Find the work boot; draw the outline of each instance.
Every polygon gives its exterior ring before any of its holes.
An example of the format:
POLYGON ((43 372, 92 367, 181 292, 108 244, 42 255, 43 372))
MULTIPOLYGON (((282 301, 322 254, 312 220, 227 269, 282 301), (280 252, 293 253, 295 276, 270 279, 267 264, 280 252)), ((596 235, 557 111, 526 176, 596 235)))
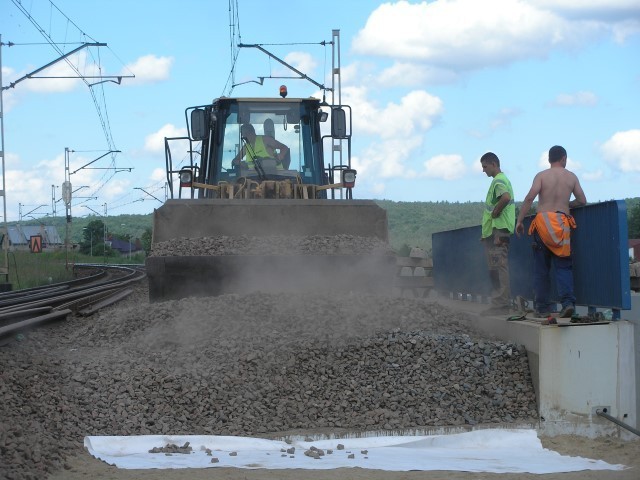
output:
POLYGON ((559 318, 571 318, 575 310, 575 309, 572 305, 571 305, 564 306, 559 315, 559 318))
POLYGON ((529 307, 529 303, 524 297, 520 296, 516 296, 515 301, 515 307, 519 312, 526 313, 531 313, 535 311, 529 307))

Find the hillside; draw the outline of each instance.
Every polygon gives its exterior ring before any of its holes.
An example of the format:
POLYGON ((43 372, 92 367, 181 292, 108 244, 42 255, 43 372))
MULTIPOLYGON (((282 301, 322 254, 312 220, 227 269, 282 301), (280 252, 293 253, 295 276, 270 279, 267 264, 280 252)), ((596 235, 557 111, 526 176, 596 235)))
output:
MULTIPOLYGON (((115 235, 125 237, 130 235, 134 238, 140 238, 146 229, 151 229, 153 221, 152 214, 142 215, 138 214, 134 215, 125 214, 123 215, 102 217, 97 215, 90 215, 83 217, 73 217, 70 226, 69 236, 71 243, 77 243, 83 238, 83 230, 91 221, 103 221, 106 226, 107 232, 115 235)), ((61 238, 65 240, 67 225, 65 215, 57 217, 48 217, 37 220, 22 221, 22 225, 39 225, 43 224, 56 227, 61 238)), ((20 222, 7 222, 8 226, 14 226, 20 222)))
MULTIPOLYGON (((409 247, 418 247, 431 250, 431 235, 437 232, 479 225, 482 217, 483 202, 398 202, 387 200, 376 200, 376 203, 387 211, 391 247, 399 253, 409 247)), ((152 227, 152 214, 146 215, 122 215, 106 217, 107 231, 119 235, 131 235, 135 238, 140 238, 144 231, 152 227)), ((640 222, 640 197, 625 199, 630 229, 631 239, 638 228, 634 228, 635 223, 640 222)), ((90 221, 103 220, 101 216, 89 215, 91 216, 74 218, 71 227, 70 238, 77 243, 82 237, 82 230, 90 221)), ((66 224, 64 217, 51 218, 47 217, 46 224, 56 226, 62 238, 65 236, 66 224)), ((26 225, 40 225, 40 219, 21 222, 26 225)), ((9 225, 14 225, 18 222, 8 222, 9 225)))
MULTIPOLYGON (((376 202, 387 211, 391 246, 396 252, 400 252, 407 247, 418 247, 431 250, 431 237, 433 233, 478 225, 480 225, 484 203, 480 202, 453 203, 449 202, 396 202, 383 200, 376 202)), ((635 238, 640 237, 640 197, 625 199, 629 229, 629 238, 635 238)), ((521 202, 516 202, 517 213, 521 202)), ((534 209, 537 203, 533 205, 534 209)))
POLYGON ((396 202, 383 200, 375 202, 387 211, 391 245, 393 249, 399 252, 405 245, 409 247, 419 247, 427 250, 431 250, 431 235, 437 232, 472 226, 480 224, 483 210, 483 202, 454 203, 446 202, 396 202))

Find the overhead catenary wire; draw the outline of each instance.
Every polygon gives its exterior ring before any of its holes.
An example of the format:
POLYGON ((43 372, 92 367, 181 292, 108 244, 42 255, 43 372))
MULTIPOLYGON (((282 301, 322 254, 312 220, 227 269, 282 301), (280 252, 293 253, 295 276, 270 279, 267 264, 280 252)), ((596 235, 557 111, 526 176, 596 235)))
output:
POLYGON ((231 95, 235 84, 235 68, 239 54, 239 49, 238 45, 241 43, 241 39, 239 15, 239 9, 238 0, 229 0, 229 31, 230 53, 230 71, 223 89, 222 94, 229 88, 227 95, 231 95))
POLYGON ((262 86, 265 78, 274 79, 305 79, 310 81, 318 86, 323 90, 327 90, 324 85, 318 84, 306 75, 264 49, 263 46, 286 46, 309 45, 319 45, 325 47, 325 63, 324 68, 326 73, 326 46, 332 44, 332 41, 308 42, 290 42, 258 43, 250 45, 243 45, 240 32, 240 26, 238 0, 229 0, 229 29, 231 62, 230 71, 227 80, 223 89, 223 95, 231 96, 233 89, 237 86, 249 83, 256 83, 262 86), (251 80, 235 83, 235 72, 238 62, 239 52, 242 47, 255 47, 261 50, 269 56, 269 75, 256 76, 260 80, 251 80), (271 59, 274 59, 300 75, 299 77, 290 76, 272 75, 271 59))
MULTIPOLYGON (((68 56, 63 59, 68 66, 74 72, 78 79, 82 80, 88 88, 107 144, 110 150, 117 150, 110 125, 109 117, 106 98, 103 86, 101 82, 94 84, 89 83, 85 74, 80 71, 79 67, 72 62, 68 56), (102 90, 100 97, 94 87, 99 85, 102 90)), ((34 26, 45 39, 48 44, 62 57, 66 54, 61 47, 78 43, 85 44, 88 42, 68 42, 66 37, 68 34, 68 26, 71 25, 78 31, 83 40, 90 39, 93 43, 97 43, 92 37, 85 32, 63 12, 50 0, 49 31, 52 29, 52 21, 54 10, 60 14, 66 21, 65 42, 55 42, 51 36, 26 9, 19 0, 12 0, 13 3, 34 26)), ((102 76, 102 72, 101 61, 98 53, 97 59, 89 53, 102 76)), ((110 180, 117 171, 117 170, 110 176, 104 174, 101 180, 103 184, 98 191, 110 180)), ((112 152, 110 166, 115 169, 115 153, 112 152)), ((87 69, 86 64, 84 69, 87 69)))
MULTIPOLYGON (((75 74, 75 78, 82 80, 87 86, 103 132, 104 137, 110 151, 110 161, 104 173, 95 181, 91 183, 87 196, 82 198, 76 197, 72 206, 76 208, 85 204, 91 200, 96 199, 117 173, 127 170, 132 171, 126 168, 118 169, 116 162, 116 145, 111 127, 105 89, 103 83, 105 78, 102 64, 101 53, 99 49, 86 48, 83 55, 78 55, 74 65, 68 54, 64 61, 75 74), (87 72, 91 69, 97 69, 98 76, 87 72), (97 78, 102 80, 92 84, 88 79, 97 78)), ((27 11, 20 0, 12 0, 14 4, 33 25, 47 42, 32 42, 31 45, 49 45, 62 56, 68 46, 87 45, 87 40, 96 41, 85 32, 50 0, 48 13, 49 19, 47 31, 39 24, 31 10, 27 11), (61 41, 54 41, 53 35, 54 15, 61 15, 65 21, 61 41), (71 41, 69 37, 72 30, 77 31, 81 41, 71 41)), ((133 191, 127 195, 110 203, 111 209, 117 209, 144 200, 143 198, 131 199, 133 191)), ((125 76, 135 77, 125 64, 126 70, 129 74, 116 77, 119 84, 121 78, 125 76)), ((163 188, 162 182, 159 187, 155 185, 148 187, 150 191, 163 188)), ((108 50, 124 65, 112 49, 108 50)))

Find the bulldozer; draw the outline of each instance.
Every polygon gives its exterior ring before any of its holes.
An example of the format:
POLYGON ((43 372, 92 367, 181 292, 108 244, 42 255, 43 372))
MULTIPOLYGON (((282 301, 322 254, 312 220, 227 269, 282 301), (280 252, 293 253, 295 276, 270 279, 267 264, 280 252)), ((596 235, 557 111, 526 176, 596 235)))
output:
POLYGON ((151 255, 146 260, 150 300, 158 301, 196 296, 258 291, 287 292, 333 290, 387 293, 391 291, 395 272, 395 256, 388 246, 387 212, 371 200, 353 200, 353 193, 357 171, 351 167, 351 110, 349 106, 316 98, 287 98, 287 87, 282 85, 279 96, 268 98, 219 97, 209 104, 188 107, 185 111, 188 136, 165 138, 165 157, 169 197, 162 206, 154 211, 151 255), (176 161, 174 152, 180 152, 184 155, 176 161))

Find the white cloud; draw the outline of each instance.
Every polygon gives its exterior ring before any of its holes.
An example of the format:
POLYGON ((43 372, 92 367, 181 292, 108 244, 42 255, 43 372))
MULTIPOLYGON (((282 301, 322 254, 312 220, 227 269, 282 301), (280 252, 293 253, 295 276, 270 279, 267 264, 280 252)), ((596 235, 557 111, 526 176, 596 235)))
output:
MULTIPOLYGON (((549 157, 548 149, 547 151, 542 152, 539 158, 538 165, 541 169, 545 169, 550 168, 549 157)), ((580 162, 573 160, 569 155, 567 158, 567 164, 566 169, 573 171, 578 171, 582 169, 582 165, 580 162)))
POLYGON ((622 44, 626 41, 627 38, 640 33, 640 20, 628 19, 616 24, 612 27, 612 31, 614 39, 617 43, 622 44))
POLYGON ((317 62, 315 60, 312 55, 306 52, 291 52, 285 56, 284 60, 293 67, 307 75, 312 76, 313 72, 317 66, 317 62))
POLYGON ((618 43, 624 43, 629 37, 640 33, 640 3, 636 0, 528 0, 535 6, 552 12, 563 17, 568 20, 599 24, 610 31, 614 40, 618 43))
POLYGON ((5 162, 6 160, 5 167, 8 168, 14 168, 20 166, 21 160, 20 156, 17 154, 10 152, 6 152, 5 157, 5 162))
MULTIPOLYGON (((471 171, 475 174, 480 174, 485 175, 483 171, 482 166, 480 161, 480 157, 478 157, 471 165, 471 171)), ((503 167, 504 169, 504 164, 503 167)))
POLYGON ((603 179, 604 177, 604 172, 601 170, 597 170, 595 171, 589 172, 585 172, 582 174, 582 178, 587 181, 598 181, 603 179))
POLYGON ((382 4, 370 14, 366 24, 354 38, 353 49, 356 54, 390 58, 399 63, 387 69, 381 76, 381 81, 389 84, 395 81, 399 85, 406 85, 413 80, 434 82, 453 81, 466 71, 533 58, 544 58, 553 50, 560 48, 571 50, 578 48, 607 34, 620 41, 640 31, 640 5, 636 0, 613 1, 601 0, 594 2, 542 0, 538 1, 508 0, 437 0, 429 2, 411 3, 404 1, 382 4))
POLYGON ((385 69, 378 75, 374 77, 377 84, 383 87, 396 86, 403 86, 410 87, 420 85, 427 83, 432 84, 451 83, 457 79, 458 75, 454 72, 450 70, 404 62, 396 62, 390 67, 385 69))
MULTIPOLYGON (((6 84, 20 80, 19 86, 20 90, 42 93, 55 93, 68 92, 86 85, 82 80, 82 77, 95 77, 101 75, 98 66, 89 59, 85 51, 81 51, 68 57, 64 60, 59 61, 29 78, 24 79, 25 76, 30 74, 37 70, 37 67, 29 68, 22 72, 3 69, 3 74, 8 73, 8 81, 2 81, 6 84)), ((95 82, 95 78, 87 78, 87 83, 91 84, 95 82)))
POLYGON ((467 131, 467 134, 472 137, 480 139, 487 137, 497 130, 504 128, 508 128, 511 124, 513 119, 522 114, 521 110, 517 108, 503 108, 495 114, 493 116, 489 121, 488 127, 483 130, 477 128, 467 131))
POLYGON ((165 145, 164 142, 165 137, 185 137, 188 131, 184 128, 179 128, 171 124, 166 124, 158 130, 158 131, 148 135, 145 138, 144 150, 148 152, 155 153, 164 152, 165 145))
MULTIPOLYGON (((25 168, 16 154, 8 154, 7 158, 12 160, 6 164, 5 179, 7 187, 7 198, 10 202, 7 214, 8 218, 18 219, 21 208, 23 217, 29 214, 36 219, 48 214, 52 215, 52 190, 56 192, 55 197, 60 198, 61 193, 59 188, 64 180, 64 154, 60 154, 52 159, 40 161, 25 168)), ((73 185, 82 186, 85 179, 72 178, 73 185)), ((61 201, 56 203, 56 210, 64 212, 64 205, 61 201)), ((88 162, 79 163, 82 159, 78 159, 77 168, 88 162)))
MULTIPOLYGON (((341 68, 341 78, 343 85, 369 85, 374 82, 377 76, 375 64, 361 61, 356 61, 347 65, 343 65, 341 68)), ((327 84, 330 84, 330 73, 325 80, 327 84)))
POLYGON ((100 192, 102 197, 106 197, 108 202, 113 199, 121 196, 126 193, 130 192, 132 187, 130 181, 125 178, 121 176, 115 176, 110 180, 100 192))
POLYGON ((568 17, 603 21, 614 22, 640 16, 640 4, 635 0, 529 0, 529 3, 543 9, 553 11, 568 17))
POLYGON ((567 159, 567 166, 566 168, 572 171, 579 171, 583 168, 581 163, 572 159, 573 158, 569 157, 567 159))
POLYGON ((578 34, 561 18, 517 0, 462 0, 440 1, 411 4, 403 1, 392 4, 385 3, 372 12, 364 28, 359 32, 354 41, 354 50, 358 53, 410 60, 453 69, 467 70, 488 65, 504 64, 517 59, 528 57, 543 57, 553 44, 573 42, 578 34))
POLYGON ((2 66, 2 70, 3 86, 7 88, 7 90, 3 91, 3 106, 5 113, 11 111, 12 108, 19 103, 18 96, 18 92, 13 88, 9 88, 10 83, 20 77, 12 68, 2 66))
MULTIPOLYGON (((309 52, 295 51, 287 54, 283 58, 285 62, 304 74, 308 76, 315 81, 321 82, 322 78, 316 78, 314 73, 318 64, 315 58, 309 52)), ((270 63, 271 74, 275 77, 295 77, 298 75, 289 68, 277 62, 270 63)), ((246 81, 256 81, 255 74, 251 74, 238 80, 239 84, 246 81)), ((330 72, 324 81, 328 86, 331 81, 330 72)))
POLYGON ((581 106, 594 106, 597 104, 598 100, 597 96, 594 93, 586 91, 581 91, 576 93, 570 94, 564 93, 557 96, 553 102, 554 105, 561 106, 572 106, 576 105, 581 106))
POLYGON ((460 155, 454 154, 450 154, 448 155, 437 155, 424 162, 424 171, 421 175, 428 178, 433 178, 447 180, 455 180, 464 176, 468 169, 460 155))
POLYGON ((359 158, 353 160, 354 167, 362 174, 370 173, 377 178, 390 178, 394 177, 413 178, 417 175, 416 168, 420 168, 415 163, 416 153, 422 145, 424 136, 442 113, 442 100, 423 91, 413 91, 402 97, 398 103, 391 102, 382 107, 378 106, 368 98, 369 92, 366 87, 345 87, 343 91, 343 98, 358 114, 354 119, 354 129, 361 135, 370 135, 376 139, 360 152, 359 158))
POLYGON ((496 130, 504 126, 510 125, 512 119, 520 115, 521 111, 516 108, 503 108, 498 112, 490 122, 490 126, 491 130, 496 130))
POLYGON ((370 190, 374 195, 380 195, 384 192, 386 188, 384 183, 380 183, 378 182, 373 184, 370 190))
POLYGON ((170 71, 174 61, 173 57, 159 57, 151 54, 140 57, 133 63, 127 65, 121 72, 122 76, 134 74, 136 78, 131 78, 123 79, 123 81, 130 85, 140 85, 160 82, 168 79, 170 75, 170 71))
POLYGON ((543 151, 539 158, 538 164, 539 168, 544 169, 549 167, 548 156, 548 151, 543 151))
POLYGON ((367 97, 369 93, 365 87, 348 87, 343 89, 343 95, 346 99, 346 103, 359 113, 354 119, 354 126, 358 131, 384 138, 405 138, 412 135, 418 131, 424 131, 429 130, 442 113, 443 109, 442 100, 424 91, 412 91, 401 98, 399 103, 391 102, 381 108, 370 101, 367 97))
POLYGON ((633 129, 616 133, 602 145, 601 149, 604 157, 613 167, 623 172, 640 172, 640 129, 633 129))
POLYGON ((417 175, 415 170, 411 165, 409 160, 413 158, 418 147, 423 143, 420 135, 401 139, 389 139, 383 142, 373 142, 360 154, 359 159, 353 164, 359 173, 365 174, 369 173, 376 178, 393 178, 397 177, 408 178, 413 178, 417 175))
POLYGON ((150 179, 155 182, 166 181, 167 175, 166 169, 164 168, 157 168, 153 170, 151 174, 150 179))

